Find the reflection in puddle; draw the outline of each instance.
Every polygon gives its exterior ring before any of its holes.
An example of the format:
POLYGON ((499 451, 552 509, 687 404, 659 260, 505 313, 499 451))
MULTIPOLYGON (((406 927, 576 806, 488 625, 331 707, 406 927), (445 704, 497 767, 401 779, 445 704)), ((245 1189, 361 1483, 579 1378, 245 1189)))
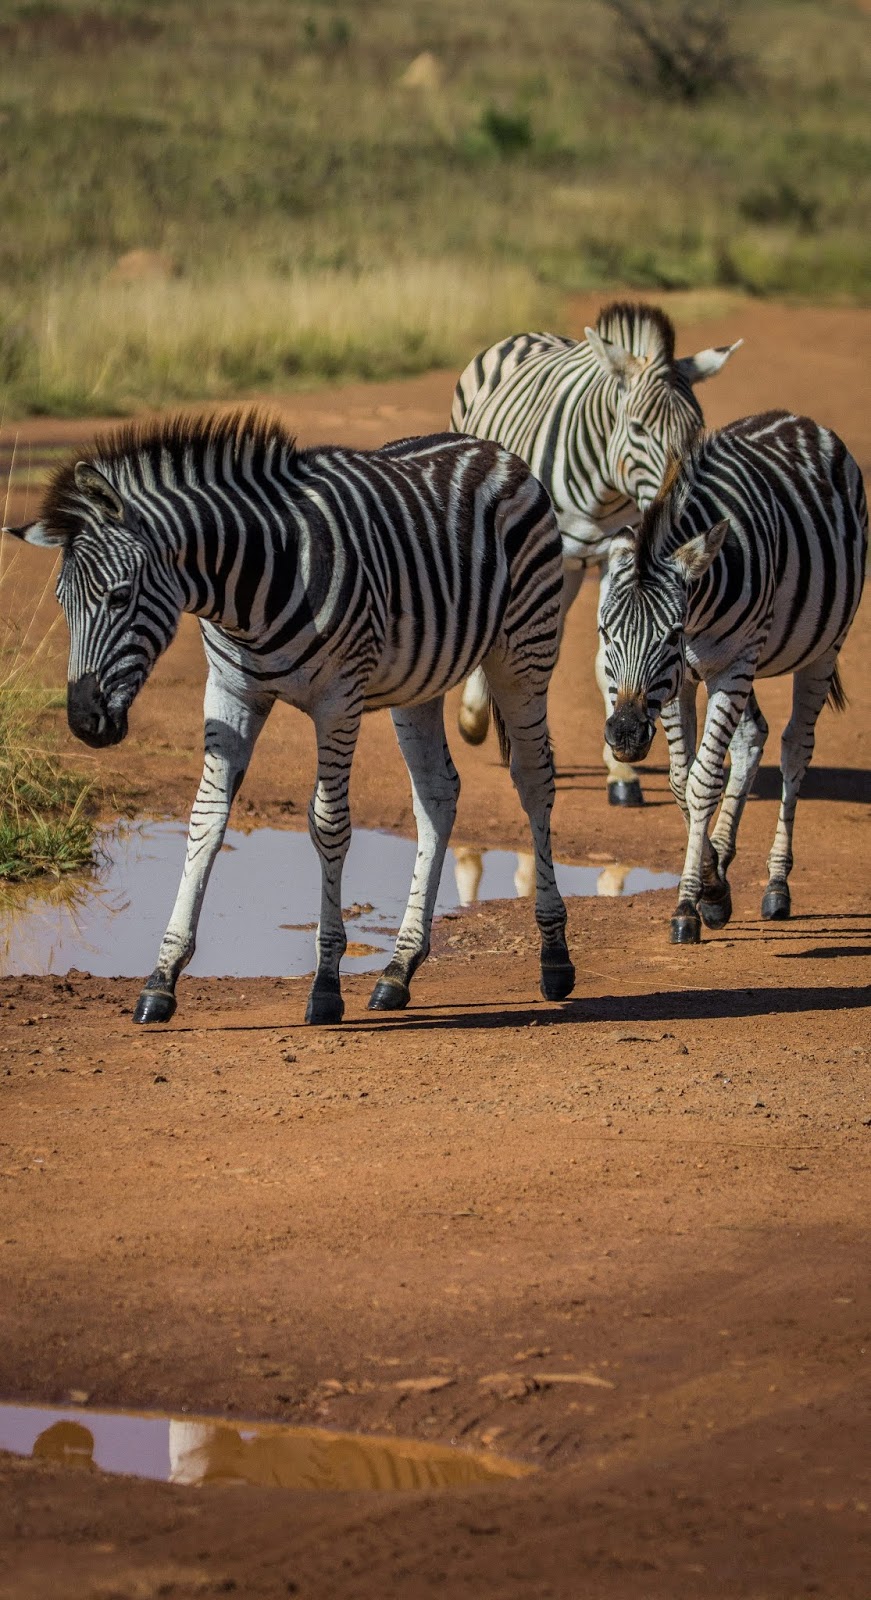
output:
MULTIPOLYGON (((519 897, 532 897, 535 891, 535 860, 531 853, 519 852, 515 854, 493 850, 484 851, 461 846, 454 849, 455 878, 460 904, 464 906, 483 900, 512 897, 512 891, 519 897)), ((557 882, 563 896, 605 896, 610 897, 676 887, 680 880, 677 876, 615 863, 599 866, 576 867, 555 863, 557 882)))
MULTIPOLYGON (((105 830, 100 842, 104 863, 92 878, 54 882, 41 892, 29 884, 0 892, 0 969, 4 974, 66 972, 73 966, 99 976, 139 977, 151 969, 172 907, 184 858, 186 829, 179 823, 153 823, 138 829, 105 830)), ((247 834, 230 830, 213 872, 195 954, 188 970, 193 976, 296 976, 310 973, 314 964, 314 936, 320 898, 319 860, 307 834, 264 828, 247 834)), ((343 877, 343 900, 349 944, 344 966, 346 971, 369 971, 383 966, 405 908, 416 852, 415 842, 375 831, 357 830, 353 835, 343 877), (378 886, 377 904, 370 902, 374 884, 378 886)), ((534 892, 533 856, 459 848, 450 852, 436 904, 436 915, 482 899, 509 898, 534 892)), ((579 867, 556 864, 557 881, 563 895, 634 892, 677 885, 677 877, 621 867, 579 867)))
POLYGON ((211 1482, 241 1482, 299 1490, 394 1490, 437 1489, 522 1477, 534 1470, 528 1465, 488 1454, 410 1440, 337 1433, 265 1423, 230 1423, 203 1418, 177 1418, 146 1412, 100 1412, 29 1406, 0 1405, 0 1448, 17 1454, 50 1458, 81 1470, 94 1469, 189 1485, 211 1482))

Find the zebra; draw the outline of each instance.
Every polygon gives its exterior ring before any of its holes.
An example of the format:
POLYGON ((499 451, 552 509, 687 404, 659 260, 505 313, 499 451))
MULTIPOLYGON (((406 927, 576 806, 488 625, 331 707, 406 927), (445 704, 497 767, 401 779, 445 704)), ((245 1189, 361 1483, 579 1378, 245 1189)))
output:
POLYGON ((344 1015, 338 966, 346 945, 341 909, 341 871, 351 836, 347 786, 362 713, 389 707, 412 784, 419 853, 394 952, 368 1003, 375 1010, 398 1010, 408 1004, 411 977, 428 953, 433 909, 460 785, 444 734, 443 695, 481 662, 503 727, 514 782, 531 825, 536 861, 536 917, 541 936, 541 990, 547 1000, 570 994, 575 976, 565 940, 566 910, 555 883, 549 835, 555 780, 546 720, 546 693, 556 655, 561 576, 560 538, 546 492, 523 463, 495 444, 446 434, 395 442, 379 450, 299 449, 278 422, 251 413, 201 420, 169 419, 98 440, 89 458, 57 469, 37 523, 12 531, 32 544, 63 549, 57 593, 69 626, 68 719, 73 732, 91 746, 111 746, 126 737, 128 709, 177 629, 183 610, 199 616, 207 659, 204 768, 191 815, 182 881, 156 964, 137 1001, 135 1022, 165 1022, 175 1013, 177 978, 192 956, 207 881, 257 738, 276 699, 305 710, 316 725, 317 780, 307 819, 323 872, 316 969, 305 1016, 310 1023, 337 1023, 344 1015))
POLYGON ((735 854, 737 829, 760 762, 768 729, 754 693, 754 679, 793 674, 792 710, 781 744, 782 797, 761 909, 763 919, 789 918, 793 825, 799 789, 812 756, 816 721, 826 700, 838 711, 846 705, 837 659, 862 595, 869 518, 860 470, 841 439, 807 417, 773 411, 738 420, 716 432, 699 434, 636 530, 628 529, 611 541, 609 583, 598 610, 607 684, 614 708, 604 733, 620 759, 639 761, 647 754, 660 715, 669 743, 671 788, 688 826, 688 844, 670 936, 673 943, 699 943, 702 923, 717 929, 729 923, 732 905, 727 873, 735 854), (696 750, 696 695, 701 681, 707 689, 707 709, 701 743, 696 750), (719 815, 711 838, 707 830, 722 795, 719 815), (724 790, 724 760, 728 749, 731 767, 724 790))
MULTIPOLYGON (((601 311, 595 328, 585 328, 585 342, 551 334, 527 333, 509 337, 474 357, 457 381, 450 425, 457 432, 495 440, 525 460, 550 492, 563 540, 564 570, 563 618, 579 591, 587 568, 595 563, 603 568, 612 535, 651 503, 659 489, 670 455, 679 453, 703 420, 693 386, 718 372, 742 343, 702 350, 693 356, 675 359, 675 329, 663 310, 645 304, 613 303, 601 311)), ((459 717, 460 732, 469 743, 482 743, 488 729, 488 702, 485 678, 478 672, 465 683, 459 717)), ((606 743, 607 793, 611 805, 634 806, 643 804, 641 783, 632 768, 618 761, 606 743)), ((601 651, 595 667, 601 692, 605 693, 601 651)))

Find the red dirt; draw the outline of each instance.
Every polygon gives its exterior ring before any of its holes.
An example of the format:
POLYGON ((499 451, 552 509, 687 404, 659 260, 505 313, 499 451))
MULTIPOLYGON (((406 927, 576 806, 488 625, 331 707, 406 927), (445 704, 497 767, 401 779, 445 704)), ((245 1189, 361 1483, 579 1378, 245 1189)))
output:
MULTIPOLYGON (((572 902, 569 927, 580 979, 574 999, 556 1008, 538 1001, 530 906, 503 902, 443 921, 406 1015, 378 1019, 364 1010, 370 979, 348 979, 343 1028, 305 1029, 303 981, 188 980, 174 1024, 152 1033, 129 1023, 137 983, 91 979, 3 979, 0 1034, 0 1393, 48 1403, 85 1389, 91 1403, 268 1417, 489 1446, 539 1465, 537 1475, 498 1487, 437 1495, 288 1497, 270 1489, 147 1485, 0 1456, 0 1595, 8 1599, 212 1595, 343 1597, 633 1597, 868 1597, 871 1565, 867 1352, 871 1328, 866 1236, 871 1136, 871 879, 865 855, 871 817, 871 614, 865 602, 842 660, 850 708, 822 715, 815 763, 797 816, 793 922, 763 926, 757 910, 776 810, 774 770, 788 687, 762 685, 772 741, 733 870, 735 921, 695 950, 668 946, 669 895, 572 902), (431 1394, 397 1387, 403 1378, 450 1377, 431 1394)), ((871 313, 746 305, 681 332, 681 351, 745 335, 748 346, 704 393, 710 421, 773 404, 797 405, 837 427, 867 469, 871 428, 863 405, 871 313)), ((562 860, 611 858, 678 870, 684 828, 667 790, 661 740, 654 747, 643 814, 608 811, 599 762, 602 716, 591 673, 595 591, 591 583, 573 613, 553 693, 552 722, 561 781, 553 828, 562 860)), ((186 625, 134 711, 129 742, 96 763, 125 807, 184 815, 198 776, 202 663, 195 627, 186 625)), ((368 442, 443 425, 452 379, 438 374, 412 382, 289 398, 281 407, 303 437, 368 442)), ((242 818, 302 824, 313 767, 311 728, 282 710, 270 722, 240 800, 242 818)), ((452 739, 464 784, 457 841, 523 845, 520 809, 492 748, 470 751, 452 739)), ((411 831, 407 784, 386 716, 367 720, 352 787, 356 822, 411 831)), ((94 426, 46 421, 20 428, 24 442, 80 441, 94 426)), ((46 567, 29 551, 3 595, 33 596, 46 567)))

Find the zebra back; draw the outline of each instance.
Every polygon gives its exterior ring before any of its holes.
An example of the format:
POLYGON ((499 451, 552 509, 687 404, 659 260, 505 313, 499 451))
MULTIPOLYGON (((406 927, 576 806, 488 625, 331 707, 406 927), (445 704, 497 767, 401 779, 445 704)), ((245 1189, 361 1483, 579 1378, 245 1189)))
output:
POLYGON ((450 425, 457 431, 497 440, 525 460, 550 492, 564 538, 572 541, 571 553, 583 561, 601 558, 611 533, 654 499, 670 455, 680 452, 703 420, 692 385, 721 365, 732 351, 704 352, 708 365, 698 357, 675 360, 675 332, 669 318, 658 308, 620 302, 603 309, 584 342, 542 332, 509 336, 476 356, 457 380, 450 425))
MULTIPOLYGON (((757 676, 774 676, 794 669, 841 645, 862 595, 869 517, 860 468, 838 435, 807 418, 779 410, 739 419, 716 432, 700 432, 635 533, 614 542, 610 566, 611 587, 602 609, 602 625, 610 636, 631 632, 635 659, 655 654, 662 637, 674 626, 675 593, 687 581, 685 623, 689 657, 702 675, 713 660, 720 666, 751 649, 757 676), (722 530, 716 550, 705 559, 700 554, 712 528, 722 530)), ((844 705, 843 688, 836 678, 831 692, 834 705, 844 705)))

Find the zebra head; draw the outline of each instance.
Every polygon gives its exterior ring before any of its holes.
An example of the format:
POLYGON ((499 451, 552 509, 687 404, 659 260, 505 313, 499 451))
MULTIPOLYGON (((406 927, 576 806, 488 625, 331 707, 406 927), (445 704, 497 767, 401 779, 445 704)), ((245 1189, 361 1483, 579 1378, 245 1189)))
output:
POLYGON ((704 420, 693 386, 718 373, 741 343, 703 350, 690 357, 674 358, 675 330, 669 318, 657 308, 644 305, 616 304, 601 312, 595 329, 585 328, 586 337, 604 377, 610 382, 615 413, 607 448, 608 474, 613 485, 645 511, 659 493, 669 460, 681 454, 704 420))
POLYGON ((673 524, 658 506, 648 512, 638 531, 627 527, 612 542, 600 593, 599 630, 604 649, 604 670, 611 711, 605 725, 605 739, 619 761, 634 764, 647 756, 662 707, 679 695, 686 674, 686 626, 692 587, 706 572, 722 545, 730 523, 723 520, 675 547, 667 538, 673 524))
POLYGON ((179 574, 150 536, 132 499, 92 463, 81 461, 60 468, 48 492, 40 520, 22 527, 3 529, 32 545, 62 551, 62 564, 55 592, 64 611, 70 635, 67 706, 70 729, 84 743, 98 748, 119 743, 127 734, 127 712, 157 660, 176 632, 184 600, 179 574))

